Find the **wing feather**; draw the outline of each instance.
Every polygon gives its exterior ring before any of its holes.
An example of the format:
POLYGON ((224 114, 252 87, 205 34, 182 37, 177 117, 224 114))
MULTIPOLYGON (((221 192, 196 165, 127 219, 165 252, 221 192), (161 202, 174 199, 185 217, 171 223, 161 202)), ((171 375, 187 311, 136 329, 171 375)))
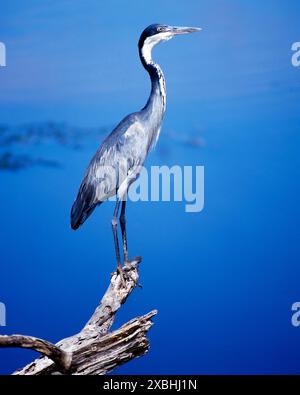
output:
POLYGON ((138 177, 139 171, 146 157, 148 146, 146 133, 134 113, 123 120, 103 142, 92 159, 86 171, 77 196, 71 210, 71 228, 76 229, 83 224, 93 211, 95 207, 116 194, 120 186, 126 191, 130 184, 138 177))

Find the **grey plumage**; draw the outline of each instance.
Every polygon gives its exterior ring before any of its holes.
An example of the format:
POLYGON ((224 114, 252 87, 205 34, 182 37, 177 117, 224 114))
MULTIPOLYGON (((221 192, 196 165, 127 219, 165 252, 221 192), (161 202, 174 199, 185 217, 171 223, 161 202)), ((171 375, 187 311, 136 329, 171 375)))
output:
POLYGON ((139 53, 141 61, 151 78, 151 92, 147 103, 144 108, 139 111, 126 116, 103 142, 92 159, 86 171, 77 196, 71 211, 71 227, 76 229, 83 224, 97 206, 115 194, 122 200, 126 195, 128 188, 137 178, 149 151, 155 144, 158 138, 166 106, 166 100, 165 81, 162 71, 158 65, 154 63, 151 57, 151 49, 162 40, 167 40, 178 34, 189 33, 200 29, 192 28, 179 28, 156 24, 150 26, 144 30, 139 41, 139 53))
POLYGON ((154 145, 159 131, 158 125, 163 116, 163 111, 159 112, 159 116, 154 124, 147 128, 146 124, 149 117, 149 112, 155 111, 155 105, 150 104, 151 110, 147 107, 139 113, 134 113, 124 118, 121 122, 103 142, 92 159, 87 169, 80 187, 76 200, 73 205, 71 213, 71 225, 73 229, 77 229, 88 218, 95 208, 95 207, 117 193, 122 185, 121 195, 121 199, 131 184, 138 177, 140 169, 143 165, 150 148, 154 145))

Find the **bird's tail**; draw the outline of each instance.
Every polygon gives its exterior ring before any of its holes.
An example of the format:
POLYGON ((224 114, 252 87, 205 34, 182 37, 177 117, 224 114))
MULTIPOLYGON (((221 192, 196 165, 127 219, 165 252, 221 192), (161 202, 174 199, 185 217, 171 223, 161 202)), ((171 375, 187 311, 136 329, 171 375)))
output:
POLYGON ((92 213, 96 207, 98 203, 94 203, 94 195, 92 189, 89 194, 89 188, 83 188, 81 187, 76 199, 72 206, 71 213, 71 228, 74 230, 78 229, 86 220, 92 213))
POLYGON ((76 202, 77 201, 75 201, 72 207, 71 214, 71 228, 74 230, 78 229, 86 220, 92 213, 94 210, 96 206, 97 205, 94 205, 87 210, 82 211, 78 209, 76 202))

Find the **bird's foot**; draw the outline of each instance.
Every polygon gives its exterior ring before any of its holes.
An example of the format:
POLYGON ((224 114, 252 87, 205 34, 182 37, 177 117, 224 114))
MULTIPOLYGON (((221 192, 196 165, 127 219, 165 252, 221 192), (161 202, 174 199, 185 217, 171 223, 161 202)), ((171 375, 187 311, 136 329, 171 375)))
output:
POLYGON ((138 287, 142 288, 142 285, 133 278, 130 274, 130 272, 133 268, 137 268, 138 265, 141 261, 141 256, 136 256, 129 260, 125 260, 123 270, 124 273, 126 273, 127 279, 130 279, 135 282, 138 287))
POLYGON ((122 286, 125 288, 126 286, 126 282, 128 281, 132 281, 136 283, 138 287, 142 288, 141 284, 138 282, 136 280, 131 274, 132 269, 135 269, 141 261, 141 257, 137 256, 129 260, 125 260, 124 265, 122 268, 121 264, 117 264, 117 268, 116 272, 111 273, 111 277, 116 274, 120 276, 122 286))
POLYGON ((140 263, 142 259, 141 256, 136 256, 129 260, 125 258, 124 265, 125 270, 129 271, 130 270, 133 268, 137 268, 138 264, 140 263))

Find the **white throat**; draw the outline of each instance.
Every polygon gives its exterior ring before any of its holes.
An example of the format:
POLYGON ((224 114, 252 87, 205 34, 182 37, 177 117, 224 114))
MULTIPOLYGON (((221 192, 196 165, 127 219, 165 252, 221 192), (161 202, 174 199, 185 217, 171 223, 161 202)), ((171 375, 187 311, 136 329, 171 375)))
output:
POLYGON ((147 64, 153 64, 152 56, 151 55, 153 47, 157 45, 158 43, 162 41, 166 41, 172 38, 173 37, 171 33, 167 32, 161 32, 163 33, 156 34, 145 39, 141 52, 144 59, 147 64))

